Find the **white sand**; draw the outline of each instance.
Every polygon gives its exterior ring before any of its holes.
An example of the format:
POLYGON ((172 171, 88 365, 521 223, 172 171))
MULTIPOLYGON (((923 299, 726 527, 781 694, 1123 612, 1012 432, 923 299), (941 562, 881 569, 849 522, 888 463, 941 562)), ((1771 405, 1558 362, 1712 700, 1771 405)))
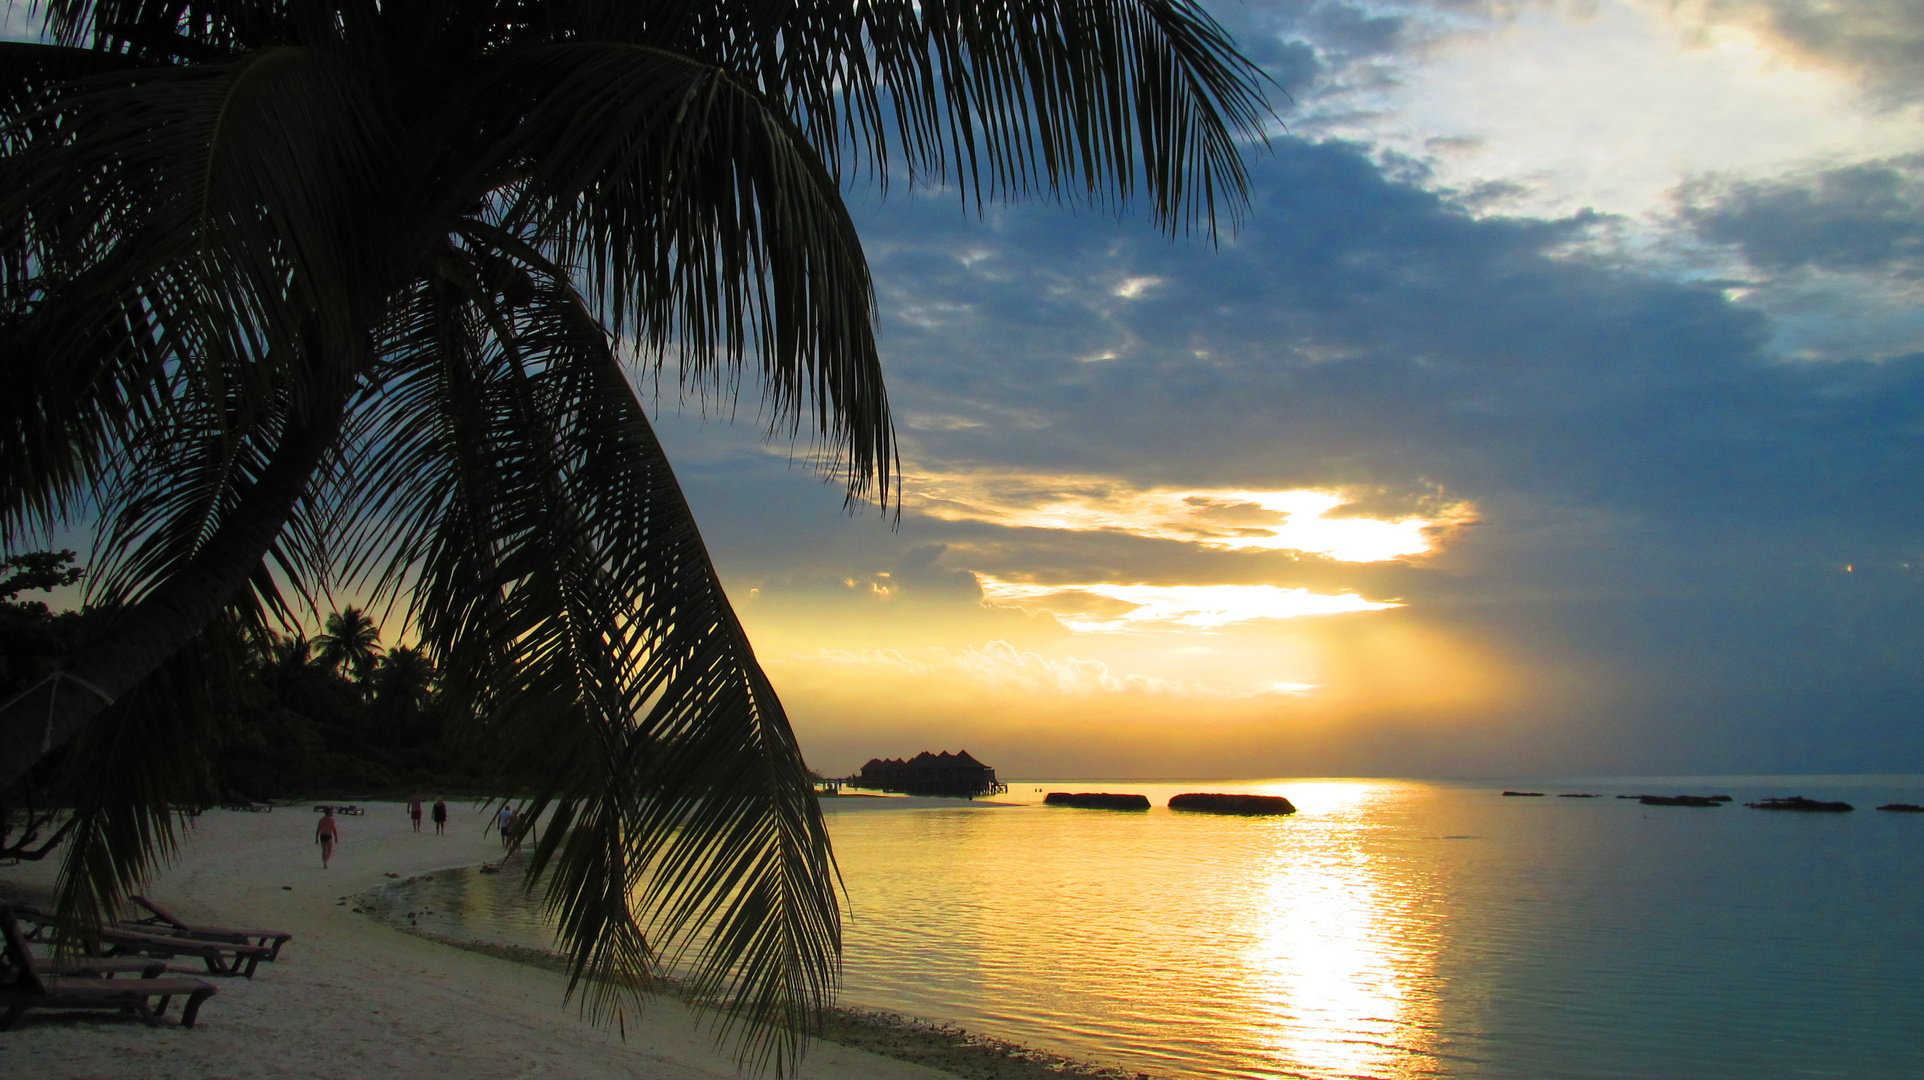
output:
MULTIPOLYGON (((338 817, 343 838, 326 872, 311 837, 318 817, 303 806, 259 814, 213 810, 199 817, 181 856, 146 893, 189 922, 285 930, 295 935, 274 964, 261 964, 254 979, 210 979, 220 991, 201 1008, 196 1029, 149 1028, 129 1020, 32 1013, 0 1038, 0 1077, 39 1080, 94 1078, 324 1078, 334 1080, 405 1075, 430 1080, 646 1078, 653 1080, 736 1077, 739 1073, 687 1010, 672 1001, 652 1001, 642 1022, 629 1021, 625 1042, 614 1030, 592 1027, 563 1002, 565 979, 558 974, 425 941, 336 903, 396 876, 497 859, 500 845, 468 804, 451 805, 449 835, 413 834, 401 805, 373 802, 363 817, 338 817)), ((949 1074, 833 1044, 817 1044, 799 1074, 817 1080, 952 1080, 949 1074)), ((0 894, 12 885, 38 891, 52 885, 54 865, 0 867, 0 894)), ((200 961, 176 960, 173 971, 189 975, 200 961)))

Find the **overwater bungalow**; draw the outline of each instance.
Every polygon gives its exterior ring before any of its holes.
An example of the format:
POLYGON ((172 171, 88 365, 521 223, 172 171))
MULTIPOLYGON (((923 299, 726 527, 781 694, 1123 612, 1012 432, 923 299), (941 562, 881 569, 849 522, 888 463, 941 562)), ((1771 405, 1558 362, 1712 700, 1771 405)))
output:
POLYGON ((862 767, 859 775, 849 778, 847 786, 913 795, 972 798, 981 795, 1005 793, 1008 786, 997 781, 994 769, 976 760, 965 750, 953 754, 922 752, 910 759, 872 759, 862 767))

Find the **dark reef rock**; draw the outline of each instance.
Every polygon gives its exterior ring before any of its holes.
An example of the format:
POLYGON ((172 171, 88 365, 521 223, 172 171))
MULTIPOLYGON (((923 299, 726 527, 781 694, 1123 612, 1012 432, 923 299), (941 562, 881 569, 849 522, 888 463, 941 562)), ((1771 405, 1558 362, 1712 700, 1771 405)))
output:
POLYGON ((1720 807, 1729 797, 1724 798, 1687 795, 1667 796, 1643 795, 1638 797, 1640 802, 1645 805, 1660 806, 1720 807))
POLYGON ((1285 797, 1248 794, 1184 793, 1172 797, 1168 803, 1169 809, 1174 810, 1247 816, 1292 814, 1296 812, 1294 805, 1285 797))
POLYGON ((1924 813, 1924 807, 1917 804, 1903 803, 1892 803, 1877 807, 1878 810, 1905 813, 1924 813))
POLYGON ((1597 798, 1602 797, 1598 794, 1582 793, 1564 793, 1557 796, 1561 798, 1579 798, 1584 799, 1597 798))
POLYGON ((1542 797, 1544 793, 1540 792, 1505 790, 1501 794, 1506 797, 1542 797))
POLYGON ((1050 792, 1045 798, 1045 804, 1083 808, 1119 810, 1147 810, 1151 806, 1146 796, 1138 794, 1086 793, 1050 792))
POLYGON ((1854 805, 1844 802, 1828 802, 1809 799, 1801 796, 1793 796, 1784 798, 1774 798, 1744 804, 1748 807, 1769 810, 1781 810, 1811 812, 1848 812, 1854 810, 1854 805))

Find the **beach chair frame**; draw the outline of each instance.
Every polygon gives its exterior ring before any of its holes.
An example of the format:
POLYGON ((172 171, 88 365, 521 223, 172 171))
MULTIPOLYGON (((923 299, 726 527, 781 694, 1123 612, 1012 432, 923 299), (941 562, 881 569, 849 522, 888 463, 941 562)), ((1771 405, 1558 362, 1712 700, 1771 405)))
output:
POLYGON ((8 1030, 26 1013, 34 1009, 72 1011, 108 1011, 133 1014, 149 1026, 160 1026, 173 997, 184 997, 179 1024, 188 1029, 194 1028, 200 1006, 218 991, 215 987, 198 979, 146 977, 135 979, 116 979, 104 974, 85 957, 78 961, 73 974, 46 974, 42 969, 48 965, 35 958, 12 908, 0 903, 0 936, 4 936, 4 964, 12 973, 12 980, 0 990, 0 1030, 8 1030), (148 1004, 152 998, 159 998, 158 1006, 148 1004))
POLYGON ((248 945, 269 949, 269 954, 261 959, 270 962, 277 960, 280 947, 292 939, 292 933, 270 930, 249 930, 218 927, 186 923, 144 896, 135 895, 129 898, 136 904, 150 913, 147 917, 123 922, 121 926, 129 928, 152 928, 167 936, 186 937, 192 939, 248 945))
MULTIPOLYGON (((226 941, 214 941, 151 933, 119 927, 108 927, 99 931, 94 956, 111 958, 115 957, 146 956, 161 959, 192 957, 203 961, 209 974, 216 976, 252 978, 259 963, 273 955, 269 948, 250 944, 226 941)), ((13 912, 22 920, 36 924, 35 929, 25 935, 28 940, 48 941, 55 925, 53 917, 32 908, 17 905, 13 912)))

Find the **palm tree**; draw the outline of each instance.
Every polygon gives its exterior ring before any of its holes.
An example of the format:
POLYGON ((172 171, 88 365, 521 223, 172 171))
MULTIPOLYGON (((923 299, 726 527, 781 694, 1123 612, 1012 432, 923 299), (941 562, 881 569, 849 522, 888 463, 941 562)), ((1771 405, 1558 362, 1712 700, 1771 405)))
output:
POLYGON ((391 727, 419 736, 430 717, 437 674, 426 651, 420 647, 397 646, 383 657, 375 677, 375 706, 380 719, 391 727))
POLYGON ((360 608, 350 606, 330 615, 326 623, 325 632, 314 640, 320 648, 318 659, 324 665, 337 671, 345 667, 364 688, 383 651, 379 645, 379 629, 360 608))
POLYGON ((431 660, 425 651, 419 647, 397 646, 382 659, 378 673, 379 693, 383 701, 404 712, 413 712, 424 708, 431 694, 436 674, 431 660))
POLYGON ((259 638, 253 657, 254 668, 261 674, 277 698, 285 698, 291 685, 313 662, 312 642, 302 633, 297 632, 291 636, 285 637, 271 632, 259 638))
POLYGON ((664 963, 690 973, 696 998, 721 1002, 746 1058, 787 1066, 833 989, 840 918, 827 837, 786 717, 731 609, 629 378, 677 379, 684 392, 732 403, 745 372, 758 381, 771 433, 818 440, 852 500, 889 501, 896 451, 873 333, 873 286, 839 186, 846 180, 946 184, 966 206, 1039 193, 1117 207, 1140 195, 1168 232, 1212 231, 1247 191, 1240 152, 1266 118, 1256 71, 1192 0, 544 0, 44 0, 50 44, 0 44, 0 367, 14 392, 0 398, 0 545, 88 515, 100 522, 91 595, 120 609, 116 623, 0 714, 0 788, 60 748, 102 781, 67 854, 61 912, 90 926, 172 846, 168 764, 191 760, 196 728, 176 702, 207 673, 214 643, 288 623, 338 580, 361 583, 373 600, 403 595, 454 716, 541 782, 527 809, 551 817, 531 860, 597 1017, 610 1015, 664 963))

